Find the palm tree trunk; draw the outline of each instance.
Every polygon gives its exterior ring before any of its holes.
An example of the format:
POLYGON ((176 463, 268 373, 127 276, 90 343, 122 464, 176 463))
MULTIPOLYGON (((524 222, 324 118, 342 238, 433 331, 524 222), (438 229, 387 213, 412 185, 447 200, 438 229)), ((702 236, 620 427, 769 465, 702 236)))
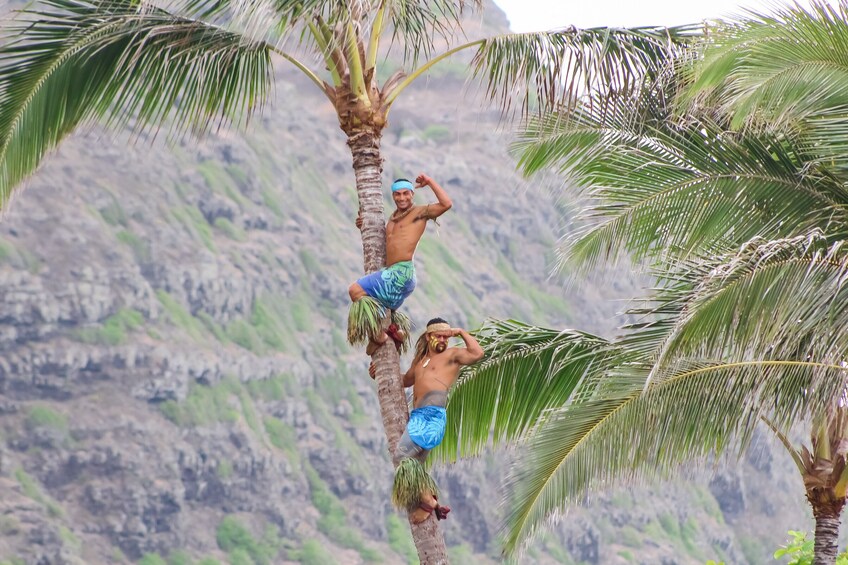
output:
MULTIPOLYGON (((380 130, 361 129, 348 135, 348 143, 352 156, 358 196, 363 223, 362 232, 364 267, 366 272, 372 272, 385 266, 385 229, 382 190, 382 159, 380 149, 380 130)), ((377 393, 390 456, 394 453, 408 420, 408 411, 401 380, 398 353, 394 347, 379 347, 372 357, 376 367, 377 393)), ((435 518, 431 517, 420 525, 409 523, 421 565, 442 565, 448 563, 446 547, 443 536, 435 518)))
POLYGON ((834 565, 838 554, 838 535, 840 524, 840 515, 845 502, 844 498, 837 497, 831 488, 819 487, 807 490, 807 498, 812 507, 815 523, 815 540, 813 565, 834 565))

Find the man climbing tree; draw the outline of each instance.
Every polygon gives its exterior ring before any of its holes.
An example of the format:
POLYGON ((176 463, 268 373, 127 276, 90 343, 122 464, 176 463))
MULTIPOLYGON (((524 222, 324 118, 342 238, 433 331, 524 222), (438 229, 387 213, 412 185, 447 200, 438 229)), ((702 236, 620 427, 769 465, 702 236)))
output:
MULTIPOLYGON (((396 206, 386 225, 386 267, 360 278, 348 288, 352 303, 348 326, 348 337, 351 344, 370 342, 367 351, 369 355, 390 336, 400 349, 408 337, 409 324, 406 318, 398 315, 396 311, 415 288, 416 280, 413 259, 414 253, 426 227, 427 220, 435 220, 452 207, 452 201, 443 188, 430 177, 422 173, 417 177, 415 187, 408 179, 398 179, 391 185, 392 197, 396 206), (413 204, 414 188, 420 188, 429 185, 437 199, 436 203, 419 206, 413 204), (386 310, 392 311, 392 322, 386 332, 381 331, 380 324, 386 310)), ((357 229, 362 229, 361 210, 356 221, 357 229)))
MULTIPOLYGON (((434 318, 428 322, 425 331, 418 340, 413 360, 409 369, 402 377, 404 387, 413 386, 413 408, 405 431, 393 456, 393 461, 397 467, 393 491, 393 504, 410 512, 413 523, 422 523, 434 512, 439 520, 446 518, 450 508, 438 504, 438 489, 422 464, 430 450, 437 446, 443 440, 446 424, 446 407, 448 392, 455 382, 462 366, 474 364, 483 358, 484 352, 474 337, 464 329, 452 328, 443 318, 434 318), (458 336, 463 339, 466 347, 448 347, 449 338, 458 336)), ((373 362, 368 372, 374 377, 376 372, 373 362)))

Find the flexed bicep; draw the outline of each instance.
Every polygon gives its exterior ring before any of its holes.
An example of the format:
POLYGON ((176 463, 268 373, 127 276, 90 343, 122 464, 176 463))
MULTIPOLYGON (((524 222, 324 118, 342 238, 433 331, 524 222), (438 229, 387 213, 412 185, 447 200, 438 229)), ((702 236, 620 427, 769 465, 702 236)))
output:
POLYGON ((454 329, 454 335, 462 338, 466 346, 465 348, 457 348, 453 358, 455 362, 461 365, 471 365, 481 360, 484 355, 484 351, 475 338, 464 329, 454 329))

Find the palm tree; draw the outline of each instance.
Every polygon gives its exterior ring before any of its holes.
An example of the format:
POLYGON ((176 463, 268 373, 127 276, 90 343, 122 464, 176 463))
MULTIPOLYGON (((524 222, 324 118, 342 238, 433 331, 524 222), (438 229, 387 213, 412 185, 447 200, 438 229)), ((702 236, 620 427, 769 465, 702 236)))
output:
POLYGON ((743 451, 755 426, 764 421, 783 441, 800 471, 816 522, 815 564, 835 562, 837 533, 848 484, 846 430, 846 275, 848 215, 845 139, 848 132, 848 66, 841 56, 848 41, 848 9, 842 4, 787 8, 772 16, 754 16, 713 29, 697 51, 669 62, 668 72, 627 104, 584 107, 572 118, 555 116, 533 122, 518 147, 525 172, 554 167, 584 189, 593 201, 584 211, 585 227, 566 240, 561 261, 586 266, 628 254, 647 265, 659 282, 647 306, 631 311, 643 321, 623 328, 622 337, 608 342, 582 341, 586 349, 568 349, 574 334, 493 322, 480 331, 491 357, 483 366, 466 374, 449 405, 451 427, 443 458, 477 454, 488 442, 492 425, 495 442, 524 440, 527 452, 511 476, 505 550, 514 553, 546 518, 589 488, 617 479, 660 474, 691 457, 743 451), (468 425, 466 415, 486 405, 509 407, 516 403, 540 422, 514 422, 502 407, 484 421, 468 425), (788 443, 786 431, 804 420, 812 425, 811 446, 797 448, 788 443), (515 387, 517 378, 557 383, 551 396, 515 387), (533 341, 547 333, 548 342, 533 341))
MULTIPOLYGON (((159 4, 134 0, 45 0, 22 11, 6 30, 0 55, 0 205, 5 205, 16 187, 37 169, 47 153, 80 126, 98 122, 112 128, 169 128, 173 135, 202 132, 217 124, 242 124, 264 105, 272 87, 274 63, 282 58, 303 72, 334 108, 351 153, 363 225, 362 240, 365 271, 373 271, 385 265, 385 241, 381 186, 382 160, 380 142, 392 105, 410 84, 440 62, 463 50, 473 53, 471 72, 484 81, 486 95, 508 112, 527 113, 532 103, 540 109, 572 105, 576 91, 594 89, 612 97, 628 92, 693 30, 638 29, 634 30, 590 29, 500 36, 453 44, 462 34, 463 14, 482 7, 482 0, 250 0, 243 2, 212 0, 180 0, 159 4), (381 83, 378 79, 386 42, 396 41, 403 46, 403 67, 381 83)), ((394 450, 409 416, 400 384, 397 352, 383 346, 374 354, 379 401, 390 452, 394 450)), ((422 563, 446 562, 445 546, 433 519, 411 529, 422 563)))
POLYGON ((505 551, 514 555, 560 507, 583 500, 586 489, 599 489, 617 481, 662 476, 690 459, 725 453, 742 454, 757 424, 764 421, 788 447, 800 471, 816 520, 817 563, 830 563, 835 558, 839 513, 845 500, 845 402, 846 398, 845 331, 846 315, 835 306, 846 298, 843 280, 848 271, 848 256, 839 245, 835 250, 817 233, 787 241, 756 241, 739 253, 683 265, 677 273, 658 273, 662 285, 648 305, 628 312, 642 321, 623 328, 623 336, 613 341, 570 330, 554 331, 513 322, 489 322, 477 334, 489 356, 485 362, 464 375, 449 402, 449 426, 441 456, 449 460, 478 454, 488 445, 520 441, 524 448, 507 481, 505 551), (805 421, 813 421, 812 448, 794 448, 786 438, 786 430, 805 421), (759 347, 758 339, 774 344, 772 348, 759 347))

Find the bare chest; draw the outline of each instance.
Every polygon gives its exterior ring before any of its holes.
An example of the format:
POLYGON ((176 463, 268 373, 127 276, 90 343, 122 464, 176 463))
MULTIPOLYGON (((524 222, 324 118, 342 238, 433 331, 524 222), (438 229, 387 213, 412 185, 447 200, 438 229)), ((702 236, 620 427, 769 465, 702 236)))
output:
POLYGON ((456 367, 446 359, 435 357, 426 357, 418 363, 415 374, 416 382, 438 381, 446 387, 450 386, 455 378, 458 371, 456 367))
POLYGON ((416 220, 414 213, 398 221, 390 220, 386 226, 387 239, 394 237, 404 239, 422 235, 427 223, 422 220, 416 220))

